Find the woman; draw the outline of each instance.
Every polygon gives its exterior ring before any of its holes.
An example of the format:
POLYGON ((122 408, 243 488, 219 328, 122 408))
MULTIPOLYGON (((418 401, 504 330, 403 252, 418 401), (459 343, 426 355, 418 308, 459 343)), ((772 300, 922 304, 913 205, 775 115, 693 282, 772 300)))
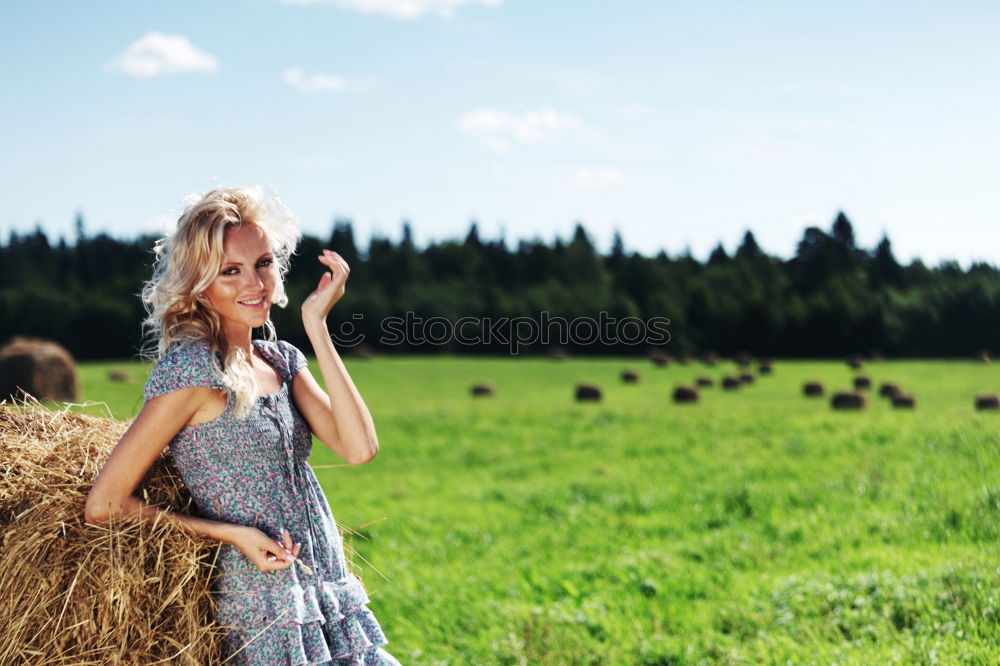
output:
POLYGON ((346 568, 342 542, 327 500, 307 462, 313 435, 349 464, 363 464, 377 453, 378 443, 372 418, 332 344, 325 321, 330 310, 343 294, 350 267, 337 253, 325 250, 319 261, 327 270, 302 306, 302 319, 330 395, 323 390, 309 371, 303 354, 291 344, 277 340, 269 315, 271 305, 288 304, 282 281, 300 234, 295 219, 277 198, 253 187, 213 189, 183 211, 175 231, 157 242, 153 277, 142 289, 148 316, 145 324, 158 344, 158 360, 145 387, 143 408, 116 446, 96 480, 86 502, 86 521, 97 524, 118 516, 149 521, 161 514, 192 534, 221 542, 213 588, 217 599, 217 622, 227 628, 224 659, 230 664, 398 664, 381 646, 387 642, 371 610, 361 581, 346 568), (152 463, 167 445, 201 516, 188 516, 147 504, 133 494, 152 463), (267 340, 251 339, 252 329, 263 326, 267 340))

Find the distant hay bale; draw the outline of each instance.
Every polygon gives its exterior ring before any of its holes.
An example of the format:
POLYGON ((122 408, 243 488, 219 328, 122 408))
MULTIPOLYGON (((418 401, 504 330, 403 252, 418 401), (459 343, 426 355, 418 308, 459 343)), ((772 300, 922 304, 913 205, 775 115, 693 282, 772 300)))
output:
POLYGON ((723 377, 722 383, 723 389, 728 390, 733 390, 737 389, 741 386, 741 382, 738 376, 727 375, 723 377))
POLYGON ((478 397, 481 396, 493 396, 496 392, 495 387, 492 383, 486 382, 482 382, 473 385, 470 390, 472 396, 478 397))
POLYGON ((758 363, 758 370, 760 374, 765 375, 769 375, 773 373, 773 368, 771 359, 760 359, 758 363))
POLYGON ((632 369, 626 369, 622 371, 620 376, 623 383, 633 384, 638 383, 640 379, 640 375, 636 370, 632 369))
POLYGON ((113 369, 108 371, 107 376, 110 381, 121 383, 132 383, 134 380, 130 374, 120 369, 113 369))
POLYGON ((853 369, 860 369, 863 367, 864 361, 863 357, 859 354, 852 354, 847 357, 846 361, 849 367, 853 369))
POLYGON ((718 352, 709 350, 702 353, 702 362, 706 365, 711 367, 717 365, 720 359, 718 352))
POLYGON ((857 390, 866 390, 870 389, 872 384, 870 378, 866 376, 856 376, 853 381, 854 388, 857 390))
POLYGON ((825 391, 823 384, 817 381, 812 381, 804 383, 803 392, 806 397, 820 397, 824 395, 825 391))
POLYGON ((660 350, 654 349, 649 352, 648 357, 653 364, 659 367, 664 367, 669 366, 671 359, 670 353, 660 350))
POLYGON ((841 391, 834 394, 831 400, 831 406, 835 409, 842 410, 857 409, 861 409, 865 407, 867 402, 865 395, 856 391, 853 392, 841 391))
MULTIPOLYGON (((216 664, 221 657, 222 628, 212 623, 216 613, 210 585, 215 542, 197 541, 171 522, 123 522, 94 526, 84 522, 84 505, 93 480, 129 423, 47 410, 35 405, 0 405, 0 443, 3 453, 0 481, 0 525, 3 547, 0 551, 0 596, 5 606, 0 623, 0 663, 45 666, 59 664, 216 664)), ((136 492, 150 503, 193 514, 190 498, 165 448, 136 492)))
POLYGON ((755 376, 751 373, 747 372, 743 372, 738 375, 738 378, 741 384, 753 384, 755 381, 755 376))
POLYGON ((577 385, 575 393, 575 399, 578 401, 600 401, 602 398, 602 390, 598 385, 590 383, 582 383, 577 385))
POLYGON ((550 359, 557 360, 564 360, 568 357, 568 353, 565 347, 560 346, 556 345, 548 348, 547 354, 550 359))
POLYGON ((881 361, 885 360, 885 355, 883 351, 879 349, 872 349, 869 354, 869 358, 873 361, 881 361))
POLYGON ((696 385, 699 387, 711 387, 715 384, 711 377, 705 376, 699 376, 696 380, 696 385))
POLYGON ((1000 409, 1000 398, 998 398, 996 394, 980 394, 976 396, 975 407, 978 410, 993 410, 1000 409))
POLYGON ((915 407, 915 399, 912 395, 900 392, 890 397, 893 407, 898 408, 907 408, 911 409, 915 407))
POLYGON ((743 350, 737 352, 734 356, 734 360, 740 368, 747 367, 753 362, 754 358, 752 354, 747 351, 743 350))
POLYGON ((683 365, 687 365, 693 362, 694 358, 692 354, 686 352, 681 354, 677 357, 678 363, 683 365))
POLYGON ((890 382, 884 382, 880 385, 879 394, 882 397, 892 398, 903 393, 902 389, 900 388, 898 384, 890 382))
POLYGON ((0 349, 0 400, 22 398, 25 392, 39 400, 49 399, 64 401, 77 401, 78 389, 74 359, 66 349, 57 343, 36 338, 16 336, 0 349))
POLYGON ((986 363, 991 363, 991 355, 989 351, 985 349, 982 349, 978 351, 977 357, 981 362, 986 363))
POLYGON ((695 403, 698 401, 699 395, 697 388, 685 385, 678 385, 673 392, 673 401, 678 404, 689 403, 695 403))

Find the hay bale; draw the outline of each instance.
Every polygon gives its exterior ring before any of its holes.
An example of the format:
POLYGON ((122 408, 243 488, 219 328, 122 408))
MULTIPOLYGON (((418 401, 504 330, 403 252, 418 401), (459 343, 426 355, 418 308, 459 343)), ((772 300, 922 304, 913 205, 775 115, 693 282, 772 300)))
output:
POLYGON ((108 371, 107 376, 110 381, 120 383, 132 383, 134 380, 130 374, 120 369, 113 369, 108 371))
POLYGON ((0 400, 22 398, 25 392, 39 400, 49 399, 67 401, 77 401, 78 386, 74 359, 66 349, 55 342, 34 338, 16 336, 0 349, 0 400))
POLYGON ((486 382, 482 382, 473 385, 470 390, 472 396, 476 397, 481 396, 494 396, 496 391, 495 387, 492 383, 486 382))
POLYGON ((755 376, 751 373, 747 372, 743 372, 738 375, 738 378, 741 384, 753 384, 755 380, 755 376))
POLYGON ((760 374, 765 375, 769 375, 773 373, 773 368, 771 359, 760 359, 758 365, 758 370, 760 374))
POLYGON ((882 397, 893 398, 904 393, 898 384, 890 382, 883 382, 879 388, 879 395, 882 397))
POLYGON ((678 404, 691 403, 697 403, 699 395, 697 388, 685 385, 678 385, 673 392, 673 401, 678 404))
POLYGON ((547 354, 550 359, 562 361, 568 358, 568 352, 566 348, 558 345, 553 346, 549 347, 547 354))
POLYGON ((692 354, 686 352, 679 355, 677 361, 682 365, 687 365, 693 362, 694 358, 692 354))
POLYGON ((754 359, 753 355, 749 352, 744 350, 740 350, 734 356, 734 360, 739 367, 742 368, 749 367, 754 359))
POLYGON ((653 364, 659 367, 664 367, 669 366, 671 359, 670 354, 662 350, 654 349, 649 352, 648 357, 653 364))
POLYGON ((712 387, 714 384, 713 380, 707 376, 699 376, 696 380, 696 385, 699 387, 712 387))
MULTIPOLYGON (((223 633, 213 622, 215 607, 209 584, 216 542, 197 540, 169 521, 90 525, 84 521, 84 505, 93 480, 129 423, 69 413, 48 411, 36 404, 0 405, 0 439, 3 473, 0 477, 0 528, 3 546, 0 550, 0 571, 18 574, 0 576, 0 597, 5 605, 0 622, 0 664, 140 664, 163 663, 195 665, 220 663, 223 633)), ((190 497, 165 448, 135 493, 159 506, 194 515, 190 497)))
POLYGON ((866 390, 870 389, 872 384, 870 378, 866 376, 856 376, 853 381, 854 388, 859 391, 862 390, 866 390))
POLYGON ((602 398, 602 390, 598 385, 589 383, 582 383, 577 385, 575 393, 575 399, 578 401, 600 401, 602 398))
POLYGON ((841 391, 834 394, 831 400, 831 406, 835 409, 841 410, 854 409, 861 409, 865 407, 867 402, 864 394, 856 391, 853 392, 841 391))
POLYGON ((894 408, 907 408, 911 409, 915 407, 915 398, 911 395, 900 392, 890 397, 894 408))
POLYGON ((715 351, 709 350, 703 352, 702 357, 702 362, 706 365, 711 367, 716 366, 720 359, 720 355, 715 351))
POLYGON ((825 391, 823 384, 817 381, 812 381, 810 382, 806 382, 803 387, 803 392, 806 397, 820 397, 824 395, 825 391))
POLYGON ((985 349, 981 349, 978 353, 977 358, 983 363, 991 363, 991 356, 989 351, 985 349))
POLYGON ((638 383, 640 379, 640 375, 636 370, 632 369, 626 369, 621 372, 621 380, 625 383, 629 384, 633 384, 638 383))
POLYGON ((1000 409, 1000 399, 994 394, 980 394, 976 396, 975 407, 978 410, 993 410, 1000 409))
POLYGON ((864 361, 863 357, 859 354, 852 354, 847 357, 846 361, 849 367, 853 369, 860 369, 863 367, 864 361))
POLYGON ((885 361, 885 356, 884 352, 880 349, 872 349, 869 354, 869 358, 873 361, 885 361))
POLYGON ((741 384, 739 377, 728 375, 723 377, 722 385, 725 390, 734 390, 739 388, 741 384))

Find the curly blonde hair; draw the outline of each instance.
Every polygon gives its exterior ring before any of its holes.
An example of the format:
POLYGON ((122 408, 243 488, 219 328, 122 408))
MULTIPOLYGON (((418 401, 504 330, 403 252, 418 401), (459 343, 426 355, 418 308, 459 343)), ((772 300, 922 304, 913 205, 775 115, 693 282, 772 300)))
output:
MULTIPOLYGON (((162 358, 172 343, 183 340, 202 340, 210 343, 213 366, 220 380, 233 393, 233 410, 238 418, 245 418, 259 393, 249 359, 243 349, 228 344, 220 316, 200 294, 216 279, 224 258, 223 240, 226 229, 248 224, 258 225, 267 236, 279 274, 272 303, 284 308, 288 301, 283 280, 301 234, 295 217, 272 188, 264 189, 257 185, 212 189, 201 197, 194 195, 186 199, 187 206, 179 218, 176 229, 157 241, 153 250, 155 256, 152 278, 143 284, 141 298, 148 315, 142 324, 147 341, 142 354, 157 360, 162 358), (214 364, 215 352, 222 352, 222 368, 214 364)), ((276 340, 276 332, 270 317, 264 326, 265 339, 276 340)))

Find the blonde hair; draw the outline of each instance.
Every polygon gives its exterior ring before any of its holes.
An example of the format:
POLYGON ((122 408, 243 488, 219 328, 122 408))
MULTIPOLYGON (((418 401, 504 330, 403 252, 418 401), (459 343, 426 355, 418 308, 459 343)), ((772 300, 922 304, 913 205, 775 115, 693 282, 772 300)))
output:
MULTIPOLYGON (((175 230, 156 241, 153 251, 155 255, 152 278, 143 284, 141 298, 148 315, 143 322, 144 333, 148 336, 143 355, 157 360, 162 358, 171 344, 180 340, 202 340, 210 343, 213 370, 233 395, 234 412, 238 418, 245 418, 259 393, 250 362, 242 348, 228 345, 220 316, 200 294, 216 279, 224 259, 223 239, 226 229, 252 223, 260 227, 268 239, 279 275, 273 297, 274 304, 284 308, 288 301, 283 279, 289 268, 290 259, 301 236, 298 221, 272 188, 265 190, 258 186, 214 188, 199 198, 196 194, 186 199, 187 207, 180 216, 175 230), (223 353, 223 361, 221 369, 215 362, 216 351, 223 353)), ((264 325, 265 339, 273 341, 277 337, 271 318, 264 325)))

